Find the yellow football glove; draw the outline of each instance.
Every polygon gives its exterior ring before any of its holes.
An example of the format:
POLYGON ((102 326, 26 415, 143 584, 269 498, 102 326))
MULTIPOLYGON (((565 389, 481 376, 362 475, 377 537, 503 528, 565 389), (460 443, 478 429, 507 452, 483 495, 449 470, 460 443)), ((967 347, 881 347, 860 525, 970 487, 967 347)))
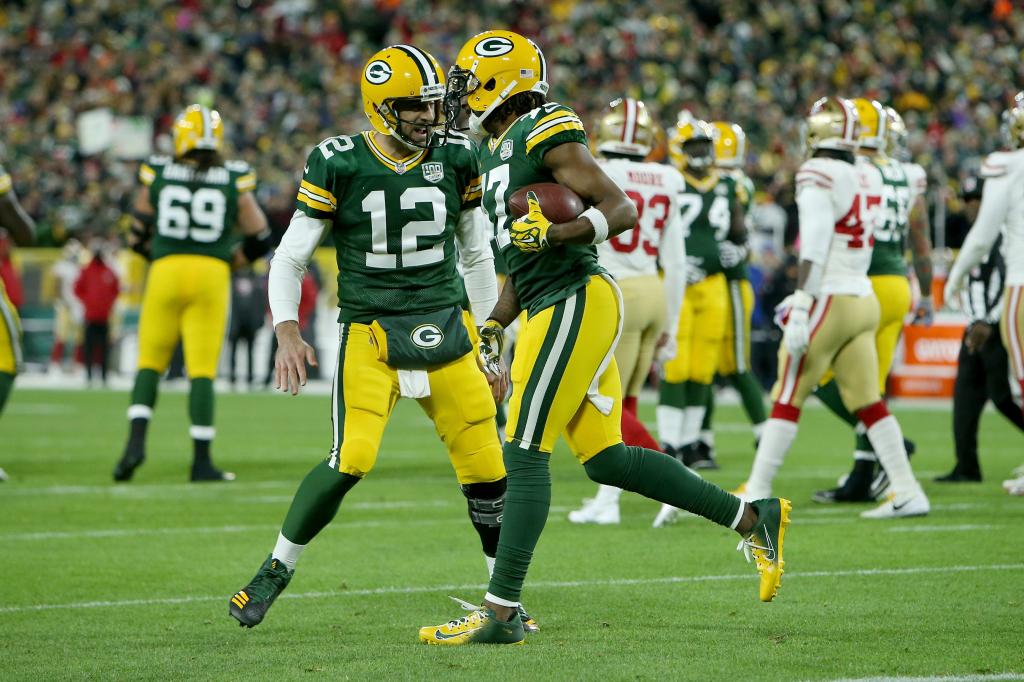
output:
POLYGON ((495 320, 489 318, 479 330, 479 352, 482 363, 486 371, 496 375, 501 373, 501 360, 504 343, 504 326, 495 320))
POLYGON ((509 231, 512 244, 522 252, 539 252, 549 247, 547 232, 552 224, 543 214, 535 192, 527 192, 528 214, 514 221, 510 227, 509 231))

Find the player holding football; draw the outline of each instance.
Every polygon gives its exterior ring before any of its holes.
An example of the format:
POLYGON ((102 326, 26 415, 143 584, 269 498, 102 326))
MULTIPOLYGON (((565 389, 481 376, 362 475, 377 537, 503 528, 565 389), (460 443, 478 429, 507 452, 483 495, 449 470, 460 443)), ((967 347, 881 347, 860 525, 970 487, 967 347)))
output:
MULTIPOLYGON (((678 171, 665 164, 644 162, 655 142, 657 127, 642 101, 624 98, 613 101, 600 118, 594 138, 600 166, 636 205, 639 218, 634 227, 599 244, 597 248, 601 265, 613 276, 622 293, 623 303, 622 332, 614 354, 622 382, 622 430, 624 443, 658 450, 658 445, 637 417, 637 399, 657 352, 659 361, 671 360, 675 350, 675 340, 686 281, 685 249, 679 216, 679 196, 685 184, 678 171), (664 283, 658 274, 659 265, 664 274, 664 283)), ((593 499, 586 501, 581 509, 570 512, 569 520, 575 523, 613 524, 619 521, 619 488, 602 485, 593 499)))
MULTIPOLYGON (((1024 389, 1024 90, 1015 96, 1013 104, 1003 114, 1002 129, 1006 150, 994 152, 987 156, 981 168, 984 184, 979 212, 951 270, 944 291, 945 301, 954 301, 963 287, 968 273, 986 257, 1001 231, 1005 229, 1006 270, 1007 274, 1003 304, 1001 335, 1009 356, 1013 378, 1024 389)), ((1012 494, 1024 494, 1024 476, 1004 481, 1004 487, 1012 494)))
MULTIPOLYGON (((858 98, 853 100, 861 125, 858 153, 861 161, 874 165, 883 178, 882 210, 884 219, 874 232, 874 246, 868 273, 872 288, 880 306, 880 320, 875 336, 876 349, 879 362, 879 390, 883 396, 905 319, 911 308, 912 297, 904 252, 908 241, 912 248, 914 269, 921 287, 922 295, 915 316, 915 324, 931 324, 934 309, 931 295, 932 267, 928 217, 924 194, 927 187, 926 174, 921 165, 907 161, 906 129, 901 117, 892 108, 883 108, 877 101, 858 98)), ((865 427, 843 403, 835 381, 830 379, 816 390, 816 394, 835 414, 857 429, 853 469, 840 486, 816 492, 812 498, 820 503, 873 501, 888 489, 888 479, 866 434, 865 427)), ((906 440, 907 452, 912 452, 913 444, 906 440)))
MULTIPOLYGON (((717 374, 727 380, 738 392, 744 409, 751 423, 756 447, 766 418, 764 394, 759 381, 750 370, 750 336, 755 297, 747 266, 748 244, 734 244, 723 234, 715 234, 720 238, 719 247, 727 288, 727 311, 724 337, 719 354, 717 374)), ((711 122, 714 133, 715 168, 732 176, 737 182, 737 193, 741 201, 745 217, 749 216, 754 198, 754 184, 743 170, 746 145, 746 135, 738 124, 722 121, 711 122)), ((712 427, 714 404, 714 391, 708 392, 708 402, 699 436, 700 459, 714 460, 714 437, 712 427)))
POLYGON ((867 276, 871 258, 871 235, 879 219, 884 192, 880 175, 874 165, 857 163, 855 156, 858 138, 857 110, 851 101, 830 96, 815 102, 806 121, 805 144, 813 156, 802 164, 796 175, 796 197, 799 214, 800 261, 797 291, 786 301, 783 342, 779 354, 779 376, 772 391, 773 409, 764 430, 744 493, 749 499, 769 495, 775 475, 796 436, 802 403, 828 369, 833 368, 842 399, 867 427, 867 435, 891 479, 894 494, 878 508, 861 514, 866 518, 889 518, 927 514, 931 506, 909 465, 899 425, 881 399, 877 379, 878 360, 874 339, 880 309, 867 276))
MULTIPOLYGON (((484 320, 498 298, 493 259, 484 231, 473 217, 481 195, 478 162, 466 135, 445 131, 441 104, 445 91, 444 74, 435 58, 412 45, 393 45, 374 54, 362 70, 361 93, 372 131, 327 138, 310 152, 299 188, 295 212, 270 268, 269 299, 279 346, 275 366, 277 386, 296 395, 306 380, 306 363, 317 364, 313 349, 298 335, 297 312, 304 269, 324 235, 330 231, 337 249, 340 340, 332 397, 333 442, 329 456, 310 471, 297 490, 273 550, 250 583, 230 598, 230 614, 246 627, 258 625, 278 595, 288 585, 301 552, 335 516, 348 491, 373 470, 385 426, 400 396, 416 399, 432 421, 446 447, 490 569, 495 559, 507 480, 495 424, 495 403, 508 389, 503 367, 495 366, 488 377, 481 369, 474 343, 476 332, 461 305, 467 292, 474 318, 484 320), (455 269, 460 259, 466 286, 455 269)), ((536 624, 521 608, 516 621, 534 631, 536 624)))
POLYGON ((470 129, 485 137, 479 150, 484 208, 495 230, 494 238, 509 267, 509 277, 482 331, 481 353, 488 358, 499 358, 503 329, 524 309, 528 316, 520 334, 510 377, 513 385, 504 455, 508 476, 508 489, 495 569, 481 607, 462 618, 420 629, 420 640, 431 644, 523 643, 525 634, 516 613, 525 577, 548 514, 551 496, 549 459, 557 438, 562 434, 592 480, 639 493, 689 510, 738 531, 757 558, 761 599, 772 600, 781 577, 783 532, 788 521, 789 501, 774 499, 747 504, 695 475, 677 460, 662 453, 624 445, 620 433, 621 385, 613 354, 622 325, 622 304, 618 287, 598 263, 595 245, 636 225, 637 208, 590 155, 582 122, 570 108, 546 101, 547 67, 542 53, 532 41, 509 31, 487 31, 471 38, 460 51, 450 74, 445 107, 455 112, 464 102, 470 110, 470 129), (530 192, 528 214, 513 220, 508 202, 516 191, 536 183, 553 181, 566 186, 591 206, 570 222, 551 224, 530 192))
POLYGON ((192 104, 177 117, 172 129, 174 157, 152 156, 139 167, 140 185, 134 199, 133 248, 153 260, 147 278, 140 315, 138 366, 127 415, 130 422, 128 441, 112 475, 117 482, 129 481, 145 459, 146 432, 155 406, 160 376, 166 371, 179 340, 183 346, 185 364, 190 381, 189 404, 193 458, 190 477, 192 482, 233 480, 234 475, 220 470, 212 464, 210 450, 214 435, 214 381, 227 321, 231 262, 243 259, 255 260, 270 251, 270 233, 265 216, 253 196, 257 176, 245 162, 222 159, 224 127, 218 111, 192 104), (234 231, 236 225, 244 235, 240 251, 236 250, 234 231))
MULTIPOLYGON (((16 309, 8 297, 2 280, 0 280, 0 416, 12 389, 15 378, 22 362, 21 333, 20 321, 16 309)), ((35 237, 35 224, 31 217, 24 211, 13 188, 12 178, 0 164, 0 227, 9 231, 16 245, 25 246, 32 244, 35 237)), ((7 473, 0 467, 0 481, 7 480, 7 473)))

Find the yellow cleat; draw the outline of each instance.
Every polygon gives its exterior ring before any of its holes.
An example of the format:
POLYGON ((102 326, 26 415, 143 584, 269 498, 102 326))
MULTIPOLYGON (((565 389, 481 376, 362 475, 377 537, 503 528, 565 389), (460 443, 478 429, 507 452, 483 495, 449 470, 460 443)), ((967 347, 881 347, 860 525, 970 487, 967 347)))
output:
POLYGON ((480 608, 463 617, 449 621, 443 625, 422 627, 419 631, 419 638, 421 642, 434 645, 458 645, 478 643, 491 644, 513 644, 520 645, 525 643, 525 633, 522 621, 517 612, 510 622, 498 621, 494 616, 494 612, 486 608, 480 608))
POLYGON ((752 554, 760 577, 759 599, 764 602, 771 602, 778 592, 784 570, 783 549, 785 531, 790 521, 789 514, 793 506, 788 499, 772 498, 751 502, 758 512, 758 518, 754 528, 740 543, 738 549, 742 549, 749 563, 752 554))

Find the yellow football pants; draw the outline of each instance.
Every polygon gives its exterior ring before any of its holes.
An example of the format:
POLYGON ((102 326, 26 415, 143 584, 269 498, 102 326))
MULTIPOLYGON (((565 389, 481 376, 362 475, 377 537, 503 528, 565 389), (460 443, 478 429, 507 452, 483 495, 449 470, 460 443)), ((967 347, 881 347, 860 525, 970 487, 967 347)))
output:
POLYGON ((811 340, 808 347, 802 356, 791 356, 783 343, 779 346, 779 374, 771 393, 772 401, 800 408, 809 394, 829 368, 833 369, 843 403, 852 413, 881 399, 876 380, 877 358, 875 343, 875 330, 878 324, 879 308, 877 300, 872 296, 825 295, 816 300, 810 311, 811 340))
POLYGON ((152 369, 162 374, 166 369, 180 338, 183 344, 185 367, 190 378, 215 378, 227 321, 230 291, 230 268, 226 262, 212 257, 192 255, 171 255, 154 261, 148 273, 140 316, 138 369, 152 369))
POLYGON ((511 371, 513 389, 506 428, 507 440, 523 448, 550 453, 559 435, 563 435, 578 460, 583 463, 606 448, 621 442, 621 384, 613 353, 621 322, 621 301, 617 286, 608 278, 593 275, 588 284, 566 299, 527 318, 520 335, 511 371), (596 378, 597 395, 588 396, 596 378))
POLYGON ((664 379, 672 384, 690 381, 703 384, 711 384, 717 368, 726 325, 728 300, 727 288, 724 274, 718 273, 687 287, 681 312, 677 340, 676 357, 664 365, 664 379))
POLYGON ((21 343, 21 330, 19 317, 16 309, 8 297, 2 281, 0 281, 0 371, 9 374, 17 374, 19 368, 23 361, 21 343))
POLYGON ((751 322, 754 303, 754 290, 749 280, 727 280, 728 295, 727 318, 724 337, 719 356, 718 373, 724 376, 728 376, 750 371, 750 344, 751 322))
MULTIPOLYGON (((385 427, 400 395, 398 371, 379 359, 369 325, 354 323, 341 324, 338 364, 335 371, 332 404, 333 442, 329 464, 343 473, 363 477, 374 468, 385 427)), ((480 369, 475 349, 456 360, 427 371, 431 395, 416 400, 433 422, 437 432, 447 449, 459 483, 466 484, 497 481, 505 477, 501 446, 494 421, 496 409, 486 378, 480 369)))
POLYGON ((626 278, 616 281, 622 293, 624 311, 622 333, 614 354, 622 383, 622 393, 626 396, 638 396, 652 365, 657 341, 665 325, 665 294, 663 282, 657 275, 626 278))

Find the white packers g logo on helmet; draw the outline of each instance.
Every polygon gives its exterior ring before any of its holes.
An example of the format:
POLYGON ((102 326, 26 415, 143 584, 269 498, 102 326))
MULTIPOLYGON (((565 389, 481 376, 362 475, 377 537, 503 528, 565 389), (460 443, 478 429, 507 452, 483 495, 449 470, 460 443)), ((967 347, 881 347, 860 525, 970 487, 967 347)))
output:
POLYGON ((365 71, 365 76, 368 81, 373 84, 378 85, 385 83, 392 75, 392 69, 385 61, 375 60, 368 64, 365 71))
POLYGON ((519 93, 534 92, 546 95, 548 91, 546 63, 543 54, 534 42, 514 32, 493 30, 473 36, 463 45, 448 75, 449 84, 445 97, 445 109, 448 120, 454 122, 461 110, 464 102, 469 112, 469 128, 477 135, 484 135, 483 123, 498 107, 519 93))
POLYGON ((195 150, 208 150, 218 152, 222 151, 224 129, 222 119, 217 111, 198 104, 193 104, 186 108, 175 121, 172 127, 172 137, 175 157, 180 158, 195 150))
POLYGON ((410 148, 438 147, 445 143, 446 135, 438 133, 445 125, 441 103, 445 93, 445 79, 439 63, 432 55, 414 46, 398 44, 387 47, 372 56, 362 73, 361 90, 365 113, 376 132, 392 136, 410 148), (400 118, 402 107, 423 110, 423 104, 437 102, 431 108, 434 115, 429 120, 400 118), (424 129, 419 134, 422 140, 411 136, 418 129, 424 129))
POLYGON ((500 36, 491 36, 483 39, 476 43, 474 50, 476 54, 482 57, 496 57, 511 52, 515 47, 513 43, 510 39, 500 36))
POLYGON ((619 98, 610 103, 599 119, 593 139, 597 152, 622 154, 631 156, 646 157, 655 145, 657 136, 657 127, 644 102, 630 98, 619 98))

